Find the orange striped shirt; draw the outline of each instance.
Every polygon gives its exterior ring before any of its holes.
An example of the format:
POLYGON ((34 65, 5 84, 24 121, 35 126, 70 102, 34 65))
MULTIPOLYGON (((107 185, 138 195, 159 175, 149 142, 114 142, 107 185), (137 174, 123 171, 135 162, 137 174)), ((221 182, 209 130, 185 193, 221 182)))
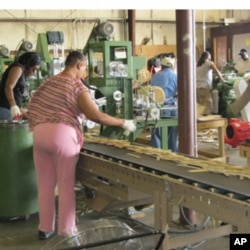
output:
POLYGON ((65 124, 71 126, 75 128, 77 132, 79 141, 81 144, 83 141, 82 124, 81 122, 84 115, 80 110, 77 105, 77 99, 82 91, 89 91, 87 87, 79 80, 72 79, 61 75, 57 75, 48 78, 39 86, 33 95, 29 103, 28 109, 29 125, 31 132, 35 126, 42 123, 60 123, 65 124))

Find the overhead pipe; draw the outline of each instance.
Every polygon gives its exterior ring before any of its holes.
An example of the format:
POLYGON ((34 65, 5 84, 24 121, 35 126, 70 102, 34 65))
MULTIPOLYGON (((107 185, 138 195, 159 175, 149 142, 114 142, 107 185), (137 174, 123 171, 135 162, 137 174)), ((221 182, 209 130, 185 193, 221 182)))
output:
MULTIPOLYGON (((3 22, 8 22, 6 23, 14 22, 31 23, 29 22, 35 23, 48 22, 67 23, 71 23, 75 21, 73 20, 84 20, 88 21, 93 22, 97 19, 95 18, 84 18, 64 19, 56 19, 38 18, 40 19, 34 18, 20 18, 16 19, 6 18, 0 18, 0 23, 3 22)), ((155 19, 150 18, 146 19, 136 19, 136 23, 144 23, 146 22, 161 23, 176 24, 176 20, 159 19, 155 19)), ((125 18, 117 18, 103 17, 103 19, 106 19, 111 22, 126 21, 128 20, 125 18)), ((219 22, 213 21, 207 21, 206 23, 207 27, 209 25, 213 26, 216 25, 223 25, 224 27, 224 21, 217 21, 219 22)), ((196 24, 203 25, 203 21, 196 21, 196 24)))

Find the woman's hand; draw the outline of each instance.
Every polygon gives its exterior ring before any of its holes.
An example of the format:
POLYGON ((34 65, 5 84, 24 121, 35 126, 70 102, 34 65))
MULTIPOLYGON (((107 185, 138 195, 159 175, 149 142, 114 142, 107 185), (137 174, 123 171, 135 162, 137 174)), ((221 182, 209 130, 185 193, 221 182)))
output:
POLYGON ((20 109, 22 116, 22 118, 28 119, 27 109, 23 108, 20 109))
POLYGON ((18 119, 22 118, 22 114, 18 106, 16 105, 12 106, 11 106, 10 110, 11 114, 13 120, 20 120, 18 119))

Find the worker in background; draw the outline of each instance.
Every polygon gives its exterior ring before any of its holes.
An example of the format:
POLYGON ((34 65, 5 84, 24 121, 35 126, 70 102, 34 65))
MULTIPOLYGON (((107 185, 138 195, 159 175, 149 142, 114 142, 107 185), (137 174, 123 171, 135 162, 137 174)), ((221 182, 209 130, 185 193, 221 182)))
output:
POLYGON ((49 238, 55 233, 55 220, 56 216, 55 201, 55 188, 58 187, 58 227, 57 234, 64 236, 73 236, 77 234, 75 210, 75 193, 74 189, 75 177, 75 170, 81 147, 83 146, 84 138, 82 130, 82 118, 86 118, 97 123, 109 126, 115 126, 123 128, 126 132, 134 132, 136 128, 133 120, 126 120, 113 117, 99 111, 92 99, 89 89, 82 83, 81 79, 84 75, 86 67, 86 61, 82 53, 77 51, 73 51, 68 54, 65 63, 65 68, 60 74, 47 78, 36 90, 30 101, 27 114, 30 122, 30 130, 33 131, 33 145, 34 160, 37 177, 38 191, 39 219, 38 236, 41 241, 49 238))
POLYGON ((213 113, 213 105, 212 94, 213 72, 214 72, 222 82, 224 80, 222 75, 216 66, 212 60, 211 62, 211 55, 208 51, 204 51, 206 52, 203 52, 197 63, 196 72, 196 79, 197 103, 203 106, 204 106, 204 110, 203 115, 208 115, 213 113))
POLYGON ((3 74, 1 81, 0 88, 0 120, 17 120, 26 114, 22 108, 23 95, 26 87, 26 78, 34 74, 40 67, 41 60, 39 55, 35 52, 26 52, 19 57, 16 61, 9 65, 3 74))
POLYGON ((244 49, 241 49, 238 55, 240 56, 239 60, 236 62, 235 67, 234 65, 236 71, 237 71, 236 73, 241 76, 244 76, 245 73, 250 72, 250 60, 247 50, 243 48, 244 49))
MULTIPOLYGON (((154 74, 154 76, 152 77, 150 85, 153 86, 159 86, 164 90, 166 98, 164 105, 164 109, 163 114, 165 116, 174 117, 178 117, 177 98, 178 83, 177 82, 177 75, 175 69, 175 58, 167 57, 162 57, 161 62, 162 70, 159 72, 154 74)), ((184 207, 180 207, 180 215, 177 222, 173 222, 182 225, 190 225, 188 224, 194 225, 196 220, 196 215, 195 211, 184 207)), ((168 127, 168 148, 174 152, 178 152, 178 129, 177 125, 172 127, 168 127)), ((154 147, 161 148, 161 128, 154 128, 151 133, 151 145, 154 147)))
MULTIPOLYGON (((160 61, 162 68, 160 72, 154 74, 149 85, 154 86, 159 86, 164 90, 166 99, 164 103, 164 108, 162 112, 162 116, 169 117, 178 117, 177 98, 177 74, 173 71, 174 65, 174 58, 163 56, 160 61)), ((174 152, 178 152, 178 126, 172 126, 168 128, 168 148, 174 152)), ((151 136, 151 144, 153 147, 162 148, 161 129, 157 127, 152 129, 151 136)))

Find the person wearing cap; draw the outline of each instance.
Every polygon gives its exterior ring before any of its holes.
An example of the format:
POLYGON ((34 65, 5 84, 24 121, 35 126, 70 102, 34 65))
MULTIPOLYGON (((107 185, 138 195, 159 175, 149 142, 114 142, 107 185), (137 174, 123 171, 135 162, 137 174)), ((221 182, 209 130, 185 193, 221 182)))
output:
POLYGON ((222 75, 216 66, 212 60, 211 62, 211 55, 208 51, 204 51, 206 52, 203 52, 197 63, 196 72, 196 89, 197 103, 205 107, 204 110, 203 115, 208 115, 212 113, 213 109, 212 92, 211 94, 213 79, 213 72, 216 74, 221 81, 225 81, 224 80, 222 75))
MULTIPOLYGON (((166 99, 165 99, 163 112, 162 115, 165 116, 176 117, 178 116, 177 101, 177 75, 174 71, 174 66, 175 58, 169 57, 162 57, 160 61, 162 67, 160 71, 154 74, 151 80, 150 85, 152 86, 156 86, 160 87, 164 90, 166 99)), ((168 148, 174 152, 178 152, 178 126, 172 126, 168 128, 168 148)), ((151 134, 151 146, 159 148, 162 148, 161 137, 161 128, 153 128, 151 134)))
POLYGON ((243 48, 244 49, 241 49, 238 55, 240 56, 239 60, 236 62, 235 67, 234 67, 237 72, 238 75, 243 76, 244 76, 245 73, 250 72, 250 60, 247 50, 243 48))

